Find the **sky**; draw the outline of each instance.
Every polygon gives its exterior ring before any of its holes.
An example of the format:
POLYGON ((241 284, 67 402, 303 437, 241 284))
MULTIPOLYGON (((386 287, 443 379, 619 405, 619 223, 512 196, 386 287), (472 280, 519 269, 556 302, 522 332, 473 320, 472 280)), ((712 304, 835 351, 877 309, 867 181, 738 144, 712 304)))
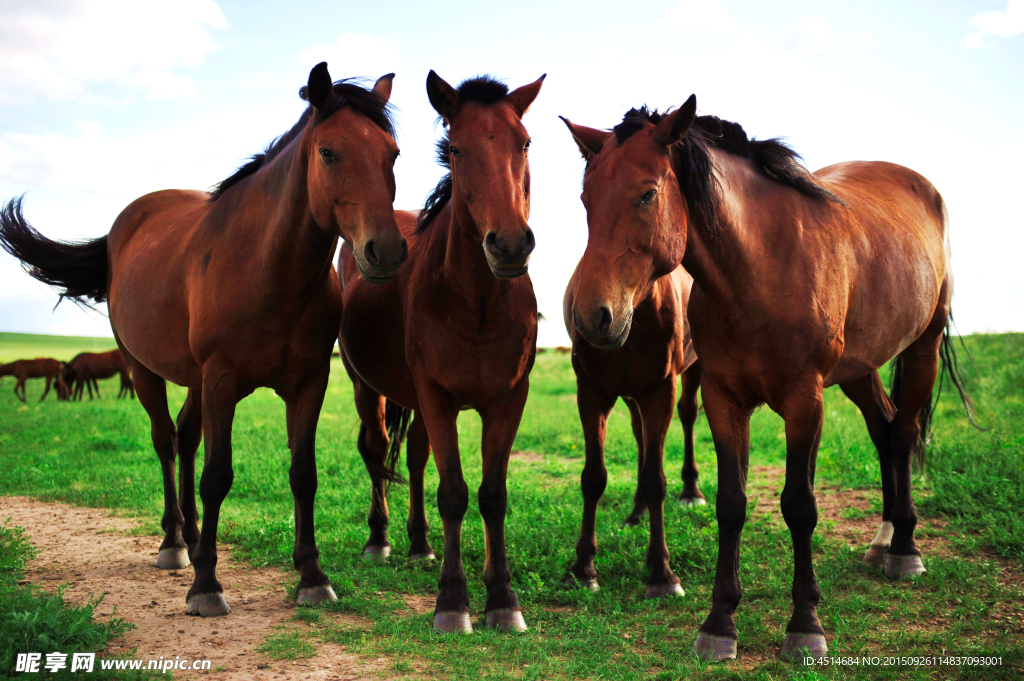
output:
MULTIPOLYGON (((418 209, 443 172, 434 160, 434 142, 441 130, 426 97, 425 76, 431 68, 453 85, 479 73, 493 74, 514 88, 547 74, 543 89, 523 121, 531 135, 532 226, 538 243, 529 268, 541 309, 540 346, 569 345, 561 314, 561 294, 587 243, 585 213, 579 198, 583 161, 558 115, 590 127, 610 128, 633 106, 672 107, 696 93, 699 112, 739 122, 752 137, 785 137, 812 170, 845 160, 885 160, 908 166, 928 177, 945 197, 950 215, 955 319, 960 332, 1024 331, 1024 219, 1017 205, 1024 181, 1024 0, 781 1, 695 0, 456 2, 256 2, 236 0, 5 0, 0 6, 0 201, 24 194, 24 215, 50 238, 77 239, 104 235, 123 206, 145 193, 166 188, 209 188, 293 124, 305 107, 296 94, 316 62, 327 60, 333 78, 396 74, 391 102, 398 108, 397 208, 418 209)), ((110 336, 107 318, 65 302, 26 275, 15 260, 0 251, 0 331, 110 336)))

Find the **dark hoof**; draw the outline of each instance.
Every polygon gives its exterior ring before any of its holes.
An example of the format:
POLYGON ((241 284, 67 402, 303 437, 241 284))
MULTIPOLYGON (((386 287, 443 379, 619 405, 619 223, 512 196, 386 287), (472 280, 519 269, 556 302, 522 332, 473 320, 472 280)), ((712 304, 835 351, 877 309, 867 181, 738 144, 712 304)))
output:
POLYGON ((885 576, 893 579, 914 578, 919 576, 926 572, 921 559, 920 555, 912 555, 898 556, 887 553, 885 564, 885 576))
POLYGON ((154 564, 156 568, 167 570, 176 570, 188 567, 191 563, 187 549, 181 548, 166 548, 161 549, 154 564))
POLYGON ((706 505, 706 500, 702 497, 681 497, 679 501, 679 505, 684 508, 706 505))
POLYGON ((738 640, 727 637, 711 635, 700 631, 692 649, 693 655, 704 661, 712 661, 717 662, 736 658, 738 640))
POLYGON ((443 634, 454 633, 472 633, 472 627, 469 612, 454 611, 435 613, 434 624, 434 632, 443 634))
POLYGON ((301 588, 298 590, 297 603, 300 606, 312 606, 336 601, 337 597, 330 584, 321 586, 301 588))
POLYGON ((781 660, 794 663, 801 662, 805 657, 819 658, 827 655, 828 649, 825 636, 817 633, 795 633, 787 632, 783 646, 779 656, 781 660))
POLYGON ((877 569, 884 568, 886 561, 886 556, 890 545, 870 545, 862 560, 863 564, 870 568, 877 569))
POLYGON ((490 611, 486 615, 486 626, 504 632, 522 632, 528 629, 521 611, 518 609, 502 608, 490 611))
POLYGON ((632 513, 624 520, 623 524, 628 527, 636 527, 640 525, 642 521, 644 516, 643 512, 639 513, 632 513))
POLYGON ((390 555, 391 547, 389 546, 368 546, 364 548, 362 556, 365 561, 372 562, 385 563, 390 555))
POLYGON ((564 581, 565 586, 571 589, 584 588, 592 592, 599 591, 600 587, 596 579, 592 578, 579 579, 574 575, 571 572, 564 581))
POLYGON ((680 584, 663 584, 648 587, 644 597, 649 600, 660 598, 686 595, 680 584))
POLYGON ((424 563, 429 564, 436 560, 436 555, 432 552, 424 553, 410 554, 408 557, 408 561, 412 563, 424 563))
POLYGON ((198 615, 204 617, 210 617, 225 616, 231 612, 231 608, 227 603, 222 593, 207 593, 205 594, 198 594, 187 599, 187 614, 192 615, 198 615))

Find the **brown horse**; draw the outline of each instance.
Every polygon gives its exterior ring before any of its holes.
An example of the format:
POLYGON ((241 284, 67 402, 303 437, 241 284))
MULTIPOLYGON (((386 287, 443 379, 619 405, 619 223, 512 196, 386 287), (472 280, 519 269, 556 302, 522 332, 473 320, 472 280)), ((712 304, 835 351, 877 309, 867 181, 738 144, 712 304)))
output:
MULTIPOLYGON (((776 140, 751 141, 739 125, 708 116, 695 118, 696 97, 668 115, 635 108, 611 132, 567 124, 587 162, 583 196, 591 231, 572 311, 575 328, 592 343, 609 347, 626 342, 634 309, 657 279, 682 264, 695 280, 688 310, 694 345, 702 365, 701 393, 717 451, 719 483, 716 512, 719 524, 719 550, 712 607, 695 644, 696 655, 717 660, 736 657, 737 637, 733 616, 740 599, 739 542, 746 515, 750 414, 764 402, 785 419, 788 469, 780 503, 794 546, 793 611, 782 652, 785 659, 826 653, 827 645, 815 608, 821 596, 812 565, 811 540, 818 516, 812 484, 823 419, 823 388, 837 383, 862 411, 881 460, 885 521, 893 524, 884 570, 891 577, 916 576, 924 570, 913 536, 917 517, 911 495, 911 457, 928 430, 933 386, 952 349, 948 334, 951 290, 946 211, 940 195, 926 179, 909 169, 886 163, 849 162, 808 173, 794 152, 776 140), (887 397, 876 370, 895 355, 898 387, 887 397)), ((970 403, 952 362, 948 372, 970 412, 970 403)))
POLYGON ((389 553, 386 482, 392 479, 402 428, 390 428, 416 411, 407 437, 411 500, 408 527, 411 559, 432 558, 424 509, 423 475, 432 446, 440 479, 437 498, 444 529, 445 548, 433 627, 439 632, 471 631, 467 585, 461 558, 460 532, 469 497, 461 466, 456 420, 460 410, 476 409, 482 417, 483 478, 477 497, 485 526, 487 551, 484 578, 487 587, 486 624, 502 630, 522 630, 526 627, 511 583, 504 538, 507 463, 525 403, 536 348, 537 306, 526 267, 535 242, 528 224, 530 183, 527 153, 530 140, 521 118, 540 90, 543 78, 509 93, 506 85, 485 77, 468 80, 455 89, 431 71, 427 79, 427 95, 449 130, 438 146, 440 159, 451 171, 438 185, 421 214, 401 213, 399 219, 411 241, 409 261, 393 284, 370 288, 357 279, 352 253, 343 247, 338 268, 345 301, 340 339, 345 364, 354 383, 356 406, 362 423, 358 444, 372 479, 370 534, 363 555, 382 558, 389 553))
POLYGON ((585 502, 581 532, 576 546, 577 558, 566 581, 570 585, 581 584, 592 590, 599 588, 594 560, 597 551, 596 528, 597 506, 608 482, 604 458, 604 443, 608 417, 618 397, 623 397, 630 411, 633 431, 638 447, 638 486, 626 525, 638 525, 646 509, 650 514, 650 540, 647 556, 650 571, 646 598, 684 594, 678 577, 671 571, 665 539, 663 505, 667 487, 663 468, 665 439, 672 420, 678 376, 684 377, 678 409, 685 436, 685 458, 682 473, 684 487, 680 501, 683 506, 706 503, 697 485, 693 430, 698 413, 697 394, 702 373, 686 327, 686 306, 693 280, 681 267, 657 280, 633 312, 635 327, 623 345, 616 350, 605 350, 588 343, 571 322, 574 300, 582 272, 578 265, 563 297, 563 318, 573 343, 572 364, 577 377, 577 402, 584 433, 586 458, 580 484, 585 502))
POLYGON ((71 399, 82 400, 83 390, 87 387, 90 400, 93 399, 93 388, 97 397, 101 397, 97 380, 109 379, 116 374, 120 376, 120 387, 118 398, 126 396, 134 399, 135 393, 130 374, 130 368, 121 351, 116 349, 103 353, 81 353, 65 364, 63 378, 71 395, 71 399))
POLYGON ((27 380, 33 378, 46 378, 45 390, 39 401, 43 401, 51 389, 51 384, 55 381, 58 400, 68 400, 68 391, 62 376, 63 364, 58 360, 46 358, 38 358, 31 360, 18 360, 0 365, 0 379, 4 376, 13 376, 17 379, 14 391, 15 396, 22 402, 27 402, 26 389, 25 385, 27 380))
POLYGON ((220 508, 233 482, 231 436, 235 404, 261 386, 272 388, 285 400, 296 530, 293 560, 300 574, 298 604, 334 600, 333 591, 319 564, 312 520, 317 484, 313 439, 330 372, 330 358, 341 317, 341 298, 332 263, 339 235, 354 246, 357 272, 372 282, 392 279, 408 251, 393 214, 394 163, 398 153, 388 106, 393 73, 378 80, 372 91, 349 82, 332 83, 325 62, 312 69, 307 86, 299 92, 310 104, 293 128, 212 192, 164 191, 141 197, 121 212, 108 236, 81 245, 49 242, 24 221, 17 198, 0 213, 0 243, 23 261, 38 280, 63 287, 65 297, 108 300, 111 324, 120 349, 130 363, 138 397, 152 420, 152 438, 163 467, 166 535, 156 567, 178 570, 194 560, 196 576, 187 596, 187 612, 209 617, 231 612, 216 576, 216 539, 220 508), (197 528, 194 458, 201 437, 207 452, 199 489, 204 507, 203 533, 197 528), (175 426, 168 412, 165 379, 190 389, 175 426), (174 462, 176 450, 181 464, 181 498, 175 498, 174 462))

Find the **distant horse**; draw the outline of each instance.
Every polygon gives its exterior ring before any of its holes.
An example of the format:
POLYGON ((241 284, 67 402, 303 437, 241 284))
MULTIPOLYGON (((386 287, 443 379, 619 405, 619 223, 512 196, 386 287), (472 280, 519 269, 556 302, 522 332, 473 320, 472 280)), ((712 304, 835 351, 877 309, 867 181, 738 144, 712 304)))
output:
POLYGON ((895 579, 925 571, 913 535, 917 517, 911 495, 911 456, 923 446, 932 410, 931 395, 942 362, 971 415, 970 403, 955 366, 948 329, 951 292, 946 209, 939 193, 925 178, 906 168, 884 162, 841 162, 810 175, 793 151, 776 140, 750 141, 740 126, 711 116, 696 118, 696 97, 669 114, 634 108, 612 132, 590 129, 565 121, 587 161, 583 197, 591 228, 572 311, 574 325, 588 341, 604 347, 625 343, 634 309, 657 279, 682 264, 695 280, 688 309, 694 346, 702 364, 701 393, 718 456, 719 486, 716 511, 719 524, 719 549, 712 608, 695 643, 695 654, 713 660, 736 657, 737 637, 733 616, 740 599, 739 540, 746 517, 750 414, 764 402, 784 418, 787 444, 786 481, 780 503, 794 546, 793 614, 782 651, 784 659, 824 655, 828 646, 815 610, 820 594, 812 564, 811 541, 818 514, 813 490, 816 456, 823 424, 823 388, 837 383, 861 410, 880 457, 883 486, 883 521, 892 534, 875 540, 888 545, 884 572, 895 579), (893 394, 887 397, 876 369, 897 356, 893 394))
POLYGON ((165 500, 164 539, 156 567, 176 570, 195 562, 195 578, 187 596, 187 613, 209 616, 231 612, 216 576, 216 540, 220 509, 233 481, 231 435, 235 404, 261 386, 273 388, 285 401, 296 531, 293 560, 300 573, 298 604, 332 601, 335 596, 319 564, 313 524, 314 497, 317 487, 313 439, 330 372, 330 356, 340 323, 341 297, 332 265, 339 235, 354 247, 357 272, 371 282, 393 279, 408 250, 393 213, 393 164, 398 155, 388 104, 393 73, 378 79, 372 91, 349 82, 332 83, 325 62, 315 66, 300 93, 310 104, 293 128, 210 192, 166 190, 139 198, 121 213, 108 236, 75 245, 48 241, 23 220, 19 198, 8 203, 0 214, 0 244, 23 261, 36 279, 61 288, 63 297, 108 301, 111 325, 119 347, 129 362, 138 396, 152 422, 152 440, 162 463, 165 500), (206 457, 199 490, 205 508, 202 534, 197 528, 194 458, 201 437, 205 441, 206 457), (190 389, 175 426, 168 413, 165 378, 190 389), (175 452, 181 461, 181 499, 175 498, 175 452))
MULTIPOLYGON (((599 588, 594 560, 597 551, 596 528, 597 506, 608 482, 603 452, 608 417, 618 397, 622 396, 630 411, 633 432, 638 446, 638 486, 626 525, 638 525, 646 509, 650 514, 650 542, 646 557, 650 570, 646 598, 684 594, 678 577, 671 571, 665 537, 663 506, 667 486, 663 467, 665 439, 672 420, 678 376, 682 376, 682 395, 677 405, 685 436, 685 458, 682 473, 684 487, 680 501, 681 505, 697 505, 706 503, 697 485, 693 430, 698 413, 697 395, 702 371, 691 343, 686 322, 686 307, 693 279, 680 267, 656 281, 633 311, 634 328, 623 345, 609 351, 590 344, 572 323, 572 308, 582 272, 578 264, 563 297, 563 318, 573 343, 572 364, 577 377, 577 403, 584 433, 586 458, 580 484, 585 502, 581 532, 576 546, 577 558, 566 583, 579 583, 592 590, 599 588)), ((602 226, 595 220, 592 230, 602 226)))
POLYGON ((120 387, 118 398, 126 396, 135 398, 134 386, 130 377, 130 368, 121 351, 116 349, 103 353, 80 353, 65 365, 63 377, 65 383, 72 394, 72 399, 81 400, 83 395, 83 388, 87 388, 90 400, 93 399, 92 393, 94 387, 97 397, 101 397, 97 380, 107 379, 118 373, 120 377, 120 387))
POLYGON ((530 179, 527 152, 531 141, 520 119, 539 92, 543 77, 510 93, 505 85, 487 77, 469 79, 455 89, 431 71, 427 79, 427 95, 449 130, 438 146, 440 161, 451 170, 428 199, 423 213, 399 213, 399 219, 411 242, 409 262, 392 285, 370 288, 356 278, 356 262, 346 245, 339 256, 338 270, 344 297, 344 312, 340 337, 343 359, 354 384, 356 407, 362 423, 357 444, 372 478, 370 534, 363 553, 371 558, 388 556, 386 483, 393 478, 403 427, 409 427, 410 513, 407 528, 411 540, 410 559, 432 558, 424 509, 424 472, 432 446, 440 479, 437 498, 444 529, 445 549, 433 627, 440 632, 471 631, 468 590, 461 560, 461 524, 468 505, 468 489, 462 474, 456 420, 460 410, 476 409, 482 417, 483 480, 477 496, 485 526, 487 550, 484 578, 487 587, 486 624, 502 630, 524 630, 526 625, 511 585, 504 538, 507 463, 525 404, 536 348, 537 306, 527 267, 535 242, 528 224, 530 179), (408 410, 416 411, 410 427, 408 410))
POLYGON ((17 380, 14 390, 15 396, 23 403, 27 402, 26 387, 26 380, 33 378, 46 378, 46 383, 44 392, 39 401, 43 401, 51 389, 51 384, 55 381, 58 400, 67 399, 67 389, 62 377, 63 364, 57 360, 46 358, 39 358, 30 360, 18 360, 8 363, 0 364, 0 379, 4 376, 14 376, 17 380))

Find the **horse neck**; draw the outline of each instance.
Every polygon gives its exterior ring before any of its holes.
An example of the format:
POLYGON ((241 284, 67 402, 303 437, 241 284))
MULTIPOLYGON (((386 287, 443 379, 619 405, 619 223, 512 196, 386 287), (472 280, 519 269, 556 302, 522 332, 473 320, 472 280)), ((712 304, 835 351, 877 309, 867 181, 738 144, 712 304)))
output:
POLYGON ((744 172, 738 172, 740 164, 749 162, 722 152, 712 151, 719 185, 714 201, 717 224, 713 228, 691 211, 688 220, 687 245, 682 264, 703 292, 719 306, 729 306, 747 292, 749 278, 755 275, 755 251, 759 250, 757 236, 745 219, 744 172))
POLYGON ((502 282, 493 275, 487 263, 479 235, 479 230, 462 198, 456 194, 451 197, 450 221, 448 227, 443 267, 444 279, 450 287, 462 293, 469 300, 480 296, 489 297, 500 292, 502 282))
POLYGON ((245 189, 240 206, 251 200, 265 221, 255 226, 263 232, 262 246, 259 252, 260 264, 259 271, 270 273, 275 286, 288 282, 299 285, 302 292, 329 272, 337 242, 336 237, 323 231, 312 218, 308 193, 306 166, 301 149, 301 135, 283 150, 245 189))

